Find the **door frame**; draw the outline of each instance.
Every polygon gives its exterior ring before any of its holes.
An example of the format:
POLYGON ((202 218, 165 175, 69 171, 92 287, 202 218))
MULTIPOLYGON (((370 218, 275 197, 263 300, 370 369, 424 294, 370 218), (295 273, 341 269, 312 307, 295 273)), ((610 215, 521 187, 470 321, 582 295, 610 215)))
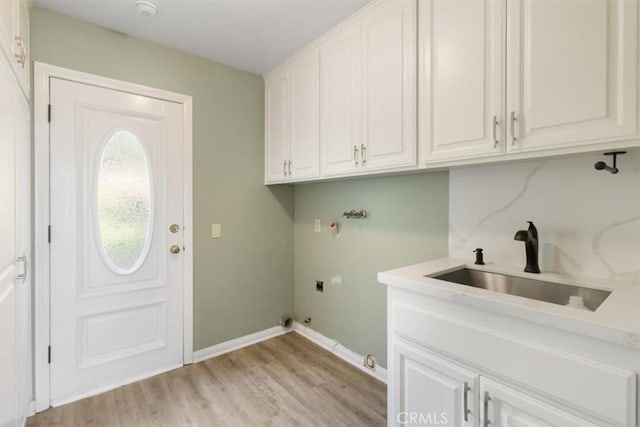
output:
POLYGON ((163 90, 95 75, 34 61, 33 109, 34 145, 34 277, 34 349, 35 409, 37 413, 50 407, 50 366, 49 361, 50 329, 50 250, 48 229, 50 222, 50 143, 49 116, 50 82, 52 77, 182 104, 184 124, 183 131, 184 153, 184 261, 183 312, 183 364, 193 363, 193 229, 192 136, 192 97, 163 90))

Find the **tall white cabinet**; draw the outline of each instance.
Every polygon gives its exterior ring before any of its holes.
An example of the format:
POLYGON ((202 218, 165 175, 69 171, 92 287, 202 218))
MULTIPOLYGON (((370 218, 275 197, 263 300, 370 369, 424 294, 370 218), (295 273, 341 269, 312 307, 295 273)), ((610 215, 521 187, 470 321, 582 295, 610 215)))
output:
POLYGON ((30 109, 29 105, 30 91, 30 82, 28 4, 23 0, 3 0, 0 4, 0 426, 24 426, 33 395, 31 373, 32 369, 31 346, 31 277, 30 270, 31 248, 31 222, 30 109))

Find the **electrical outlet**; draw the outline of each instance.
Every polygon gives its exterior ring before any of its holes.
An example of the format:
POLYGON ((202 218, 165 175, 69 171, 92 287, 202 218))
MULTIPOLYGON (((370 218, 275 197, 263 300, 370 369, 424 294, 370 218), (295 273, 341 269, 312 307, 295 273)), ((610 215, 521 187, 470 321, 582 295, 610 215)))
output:
POLYGON ((316 291, 323 292, 324 290, 324 286, 323 281, 317 280, 316 281, 316 291))
POLYGON ((315 232, 321 232, 321 223, 319 219, 315 219, 315 221, 314 228, 315 232))
POLYGON ((311 323, 311 319, 312 321, 311 317, 304 317, 303 323, 306 324, 307 324, 311 323))

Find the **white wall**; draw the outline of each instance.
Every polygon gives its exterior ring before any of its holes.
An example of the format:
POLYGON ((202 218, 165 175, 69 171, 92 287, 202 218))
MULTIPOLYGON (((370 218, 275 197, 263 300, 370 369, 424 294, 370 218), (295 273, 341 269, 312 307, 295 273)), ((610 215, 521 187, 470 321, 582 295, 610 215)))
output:
POLYGON ((456 169, 450 171, 450 189, 449 236, 450 256, 465 259, 474 259, 473 249, 481 246, 485 251, 485 261, 504 265, 525 266, 524 243, 512 240, 516 231, 527 227, 526 220, 534 221, 539 231, 540 243, 540 266, 542 270, 585 277, 604 278, 614 281, 629 281, 640 284, 640 151, 620 156, 618 163, 621 172, 616 175, 593 169, 594 162, 601 160, 611 160, 598 155, 567 159, 558 159, 456 169))

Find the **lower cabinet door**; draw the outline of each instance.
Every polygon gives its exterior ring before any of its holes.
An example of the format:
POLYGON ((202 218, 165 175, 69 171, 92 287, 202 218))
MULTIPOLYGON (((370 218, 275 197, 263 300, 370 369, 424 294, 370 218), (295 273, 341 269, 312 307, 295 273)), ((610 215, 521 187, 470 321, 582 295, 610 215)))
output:
POLYGON ((495 427, 539 427, 543 426, 572 427, 593 427, 607 425, 598 421, 594 421, 578 417, 556 406, 552 406, 524 394, 509 387, 482 377, 480 381, 480 425, 495 427))
POLYGON ((393 347, 389 392, 390 399, 389 403, 388 426, 422 425, 457 426, 471 427, 476 426, 479 415, 476 408, 478 392, 479 376, 459 366, 405 343, 395 343, 393 347))

